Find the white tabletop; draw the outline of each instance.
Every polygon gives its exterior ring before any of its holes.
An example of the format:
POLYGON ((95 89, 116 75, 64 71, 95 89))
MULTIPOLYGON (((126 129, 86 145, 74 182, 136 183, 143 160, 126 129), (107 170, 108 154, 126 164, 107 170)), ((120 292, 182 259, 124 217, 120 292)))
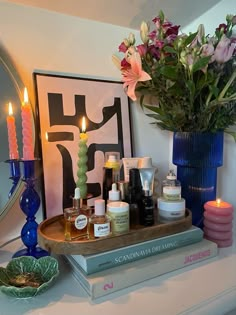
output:
MULTIPOLYGON (((123 315, 129 314, 142 315, 146 314, 175 315, 183 315, 187 314, 202 315, 222 315, 236 307, 236 250, 235 245, 229 248, 219 250, 219 256, 164 275, 106 296, 102 298, 92 301, 87 294, 71 274, 70 267, 64 260, 59 259, 60 265, 60 276, 51 288, 44 293, 33 298, 27 299, 17 299, 6 296, 0 293, 0 315, 20 315, 24 314, 31 315, 58 315, 62 314, 69 315, 77 314, 86 315, 100 314, 123 315)), ((0 249, 0 265, 5 266, 11 258, 12 254, 18 250, 22 245, 21 240, 17 240, 1 248, 0 249)))

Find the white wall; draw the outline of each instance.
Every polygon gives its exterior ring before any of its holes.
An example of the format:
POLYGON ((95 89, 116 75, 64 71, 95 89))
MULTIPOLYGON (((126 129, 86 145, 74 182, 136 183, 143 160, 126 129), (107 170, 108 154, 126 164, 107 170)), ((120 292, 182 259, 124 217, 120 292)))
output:
MULTIPOLYGON (((1 1, 0 4, 0 43, 6 48, 13 60, 25 84, 28 88, 31 100, 34 102, 34 89, 32 77, 32 73, 36 70, 86 77, 120 80, 120 73, 113 64, 111 58, 112 54, 116 52, 118 46, 124 38, 129 35, 130 29, 115 26, 81 19, 74 17, 51 12, 44 10, 27 7, 1 1)), ((132 104, 132 119, 134 151, 135 156, 151 156, 153 160, 153 164, 158 168, 158 173, 159 181, 167 173, 168 167, 169 146, 168 145, 168 132, 162 132, 151 126, 148 118, 144 115, 136 104, 132 104)))

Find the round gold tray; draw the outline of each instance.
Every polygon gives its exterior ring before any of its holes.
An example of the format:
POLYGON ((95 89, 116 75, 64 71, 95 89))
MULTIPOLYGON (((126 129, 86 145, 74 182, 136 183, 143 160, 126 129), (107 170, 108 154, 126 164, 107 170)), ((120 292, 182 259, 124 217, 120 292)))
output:
POLYGON ((64 218, 62 214, 45 220, 38 227, 38 242, 39 246, 48 251, 57 254, 63 254, 86 255, 114 249, 165 236, 184 231, 192 226, 192 216, 190 210, 186 209, 185 218, 167 223, 158 223, 149 227, 137 226, 137 228, 131 230, 127 233, 121 235, 91 240, 87 239, 83 240, 65 241, 64 236, 64 218))

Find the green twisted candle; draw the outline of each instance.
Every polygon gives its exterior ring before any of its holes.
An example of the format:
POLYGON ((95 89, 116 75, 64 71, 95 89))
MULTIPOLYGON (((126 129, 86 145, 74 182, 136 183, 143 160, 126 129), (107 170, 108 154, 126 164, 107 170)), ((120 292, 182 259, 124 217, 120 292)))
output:
POLYGON ((87 164, 88 159, 87 152, 88 151, 87 144, 88 137, 86 133, 85 132, 86 129, 85 124, 85 119, 83 116, 82 127, 82 131, 80 134, 79 148, 78 157, 79 157, 77 165, 78 167, 77 173, 78 179, 76 183, 76 186, 80 188, 80 194, 82 199, 86 199, 87 197, 87 177, 86 173, 88 169, 87 164))

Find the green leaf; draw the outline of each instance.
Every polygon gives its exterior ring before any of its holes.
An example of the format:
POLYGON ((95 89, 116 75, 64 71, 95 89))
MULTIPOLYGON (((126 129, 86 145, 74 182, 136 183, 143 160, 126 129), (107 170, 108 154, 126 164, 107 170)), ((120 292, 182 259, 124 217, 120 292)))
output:
POLYGON ((197 71, 202 69, 208 65, 209 61, 211 58, 211 56, 206 56, 204 57, 203 57, 198 60, 197 61, 193 66, 192 71, 193 73, 197 71))
POLYGON ((164 67, 160 68, 160 73, 164 76, 172 80, 177 80, 178 76, 177 74, 177 70, 175 66, 162 66, 164 67))
POLYGON ((149 109, 149 110, 154 112, 158 114, 163 114, 162 109, 161 111, 160 107, 148 105, 144 105, 145 108, 149 109))
POLYGON ((142 94, 140 98, 140 105, 143 110, 143 107, 144 95, 142 94))
POLYGON ((196 32, 191 34, 185 39, 184 43, 186 47, 187 46, 191 43, 192 43, 192 42, 195 38, 196 37, 198 32, 196 32))
POLYGON ((195 95, 195 85, 193 81, 189 80, 186 82, 186 85, 189 91, 191 96, 192 96, 192 100, 193 98, 194 93, 195 95))
POLYGON ((163 49, 164 51, 170 53, 177 54, 177 52, 173 47, 169 46, 165 46, 163 49))
POLYGON ((226 131, 225 129, 225 132, 233 137, 235 142, 236 142, 236 131, 234 132, 235 131, 231 131, 227 129, 226 131))
POLYGON ((217 98, 219 94, 219 88, 217 88, 217 87, 213 85, 214 86, 209 86, 211 93, 215 96, 213 97, 217 98))
POLYGON ((161 9, 159 12, 159 17, 161 21, 161 23, 163 23, 165 18, 164 15, 163 11, 161 9))

